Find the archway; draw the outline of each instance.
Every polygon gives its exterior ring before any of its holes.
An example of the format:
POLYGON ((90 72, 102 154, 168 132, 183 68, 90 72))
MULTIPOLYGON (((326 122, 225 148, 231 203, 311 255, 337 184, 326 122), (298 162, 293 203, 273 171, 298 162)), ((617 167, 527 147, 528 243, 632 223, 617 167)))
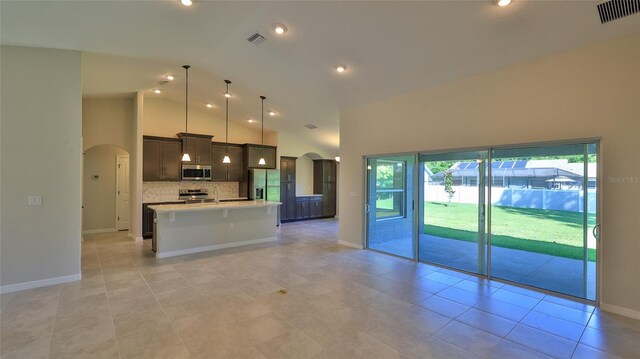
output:
POLYGON ((129 187, 130 183, 129 176, 129 153, 121 147, 109 144, 104 144, 89 148, 83 154, 82 209, 82 226, 83 234, 104 233, 130 229, 131 224, 130 201, 129 187))
POLYGON ((313 194, 313 160, 322 159, 322 156, 316 153, 312 152, 308 152, 301 156, 296 159, 296 195, 308 195, 313 194))

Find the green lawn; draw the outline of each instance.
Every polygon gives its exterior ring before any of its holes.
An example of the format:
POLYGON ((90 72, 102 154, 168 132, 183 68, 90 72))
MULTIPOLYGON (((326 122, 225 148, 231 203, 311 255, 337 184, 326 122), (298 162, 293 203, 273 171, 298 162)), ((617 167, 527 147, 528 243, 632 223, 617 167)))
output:
MULTIPOLYGON (((583 259, 583 253, 582 214, 577 212, 492 206, 492 244, 496 246, 577 259, 583 259)), ((425 202, 425 220, 424 233, 442 237, 473 242, 477 242, 477 206, 470 204, 431 202, 425 202)), ((595 249, 588 249, 588 255, 589 261, 595 261, 595 249)), ((596 218, 590 218, 588 222, 593 222, 596 218)), ((596 217, 591 213, 589 217, 596 217)))

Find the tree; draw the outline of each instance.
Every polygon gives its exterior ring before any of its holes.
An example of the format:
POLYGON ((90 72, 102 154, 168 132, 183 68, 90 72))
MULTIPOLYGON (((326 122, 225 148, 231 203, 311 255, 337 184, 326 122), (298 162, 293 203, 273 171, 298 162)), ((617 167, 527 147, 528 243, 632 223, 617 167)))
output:
POLYGON ((451 171, 447 170, 444 173, 444 189, 447 194, 449 202, 450 203, 456 191, 453 188, 453 176, 451 171))

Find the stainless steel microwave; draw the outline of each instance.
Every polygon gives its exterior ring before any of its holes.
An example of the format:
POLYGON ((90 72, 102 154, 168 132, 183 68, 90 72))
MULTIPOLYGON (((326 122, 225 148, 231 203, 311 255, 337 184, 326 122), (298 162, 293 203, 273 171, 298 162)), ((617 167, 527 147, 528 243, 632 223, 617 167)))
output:
POLYGON ((212 177, 210 172, 212 171, 211 166, 203 165, 198 165, 182 164, 182 180, 189 181, 210 181, 212 177))

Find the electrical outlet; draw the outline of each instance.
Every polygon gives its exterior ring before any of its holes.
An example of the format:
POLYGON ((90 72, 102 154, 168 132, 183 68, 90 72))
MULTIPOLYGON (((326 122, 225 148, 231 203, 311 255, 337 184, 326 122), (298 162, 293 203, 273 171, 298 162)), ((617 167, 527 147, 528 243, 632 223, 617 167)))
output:
POLYGON ((350 191, 349 194, 351 197, 356 197, 357 195, 358 194, 354 191, 350 191))
POLYGON ((28 205, 31 206, 41 206, 42 204, 42 196, 28 196, 28 205))

